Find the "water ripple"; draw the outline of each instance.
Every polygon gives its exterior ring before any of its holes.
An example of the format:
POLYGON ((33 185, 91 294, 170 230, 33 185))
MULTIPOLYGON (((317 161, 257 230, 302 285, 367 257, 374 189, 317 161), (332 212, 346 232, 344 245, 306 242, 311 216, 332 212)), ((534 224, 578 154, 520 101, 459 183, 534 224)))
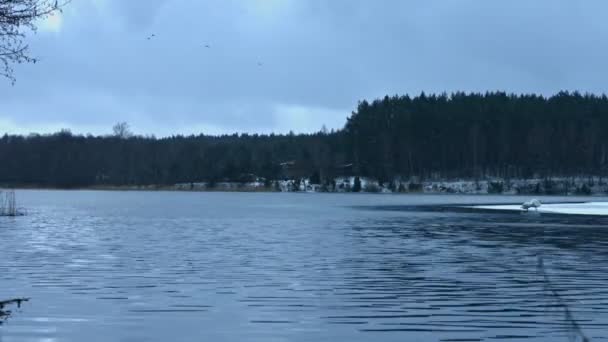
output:
MULTIPOLYGON (((33 297, 0 331, 2 341, 167 341, 228 340, 267 341, 399 341, 408 340, 457 342, 497 340, 566 341, 570 333, 570 323, 565 319, 563 305, 549 294, 537 268, 537 258, 543 256, 551 284, 589 338, 598 339, 608 335, 608 223, 596 218, 541 216, 449 210, 416 206, 422 203, 458 200, 451 197, 310 196, 257 194, 124 193, 99 192, 24 192, 25 204, 31 208, 30 215, 16 220, 0 220, 0 277, 4 297, 33 297), (388 204, 371 210, 363 204, 382 200, 388 204), (289 213, 279 209, 287 203, 291 203, 289 213)), ((466 201, 481 201, 485 198, 467 197, 466 201)))

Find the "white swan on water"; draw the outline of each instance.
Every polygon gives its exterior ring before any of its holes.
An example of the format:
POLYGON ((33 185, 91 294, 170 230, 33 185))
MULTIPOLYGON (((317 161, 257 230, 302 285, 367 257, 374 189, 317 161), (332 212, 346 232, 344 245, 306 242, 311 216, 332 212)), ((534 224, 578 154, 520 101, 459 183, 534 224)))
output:
POLYGON ((529 201, 523 203, 521 207, 523 210, 527 211, 531 208, 533 208, 536 210, 542 205, 540 201, 537 199, 533 199, 529 201))

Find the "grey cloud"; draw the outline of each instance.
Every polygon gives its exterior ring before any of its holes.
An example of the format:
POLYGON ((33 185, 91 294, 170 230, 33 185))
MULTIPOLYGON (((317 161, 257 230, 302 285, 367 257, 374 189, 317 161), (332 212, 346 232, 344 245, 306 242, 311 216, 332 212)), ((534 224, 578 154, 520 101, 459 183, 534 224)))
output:
POLYGON ((494 2, 490 1, 411 1, 317 0, 201 1, 171 0, 137 1, 109 0, 103 11, 88 2, 75 2, 73 10, 66 13, 64 30, 58 34, 40 33, 31 38, 33 51, 42 58, 42 63, 17 67, 18 84, 12 87, 6 82, 0 84, 0 117, 26 126, 35 123, 64 123, 78 127, 99 127, 99 132, 118 120, 129 120, 133 127, 144 133, 168 134, 186 127, 211 127, 217 131, 260 131, 285 130, 289 123, 277 119, 277 110, 292 111, 293 124, 307 127, 292 127, 295 131, 315 128, 312 123, 303 123, 302 116, 308 115, 315 120, 331 115, 326 122, 338 127, 359 100, 397 93, 503 90, 517 92, 539 92, 547 94, 566 88, 599 93, 607 91, 600 71, 607 56, 608 23, 601 18, 608 5, 600 1, 577 2, 556 0, 494 2), (151 31, 158 36, 150 41, 144 39, 151 31), (275 3, 275 9, 255 5, 275 3))

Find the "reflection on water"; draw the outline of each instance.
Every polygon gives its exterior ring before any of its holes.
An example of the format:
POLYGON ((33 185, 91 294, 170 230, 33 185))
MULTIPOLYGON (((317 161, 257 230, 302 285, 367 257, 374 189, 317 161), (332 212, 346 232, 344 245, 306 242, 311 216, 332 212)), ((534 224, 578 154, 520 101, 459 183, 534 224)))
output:
POLYGON ((30 211, 28 217, 0 220, 0 268, 1 298, 32 297, 32 301, 0 329, 1 341, 401 341, 486 341, 512 339, 534 341, 567 341, 571 328, 562 308, 547 293, 544 275, 538 272, 538 257, 543 257, 546 274, 553 288, 588 337, 595 340, 608 335, 608 232, 605 219, 595 218, 420 209, 418 205, 522 200, 518 198, 344 195, 69 192, 23 192, 18 194, 30 211))

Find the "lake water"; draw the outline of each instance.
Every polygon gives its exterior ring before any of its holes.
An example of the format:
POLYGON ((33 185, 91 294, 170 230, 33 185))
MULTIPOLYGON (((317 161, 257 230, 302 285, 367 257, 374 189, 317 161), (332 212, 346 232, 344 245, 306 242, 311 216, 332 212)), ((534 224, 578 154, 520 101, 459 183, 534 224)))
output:
POLYGON ((492 212, 444 209, 440 204, 521 203, 527 198, 479 196, 403 196, 381 195, 203 193, 156 192, 19 191, 18 202, 29 210, 28 216, 12 219, 0 217, 0 298, 32 297, 0 327, 1 342, 122 341, 489 341, 501 340, 566 341, 572 329, 561 301, 550 292, 554 289, 586 335, 595 341, 608 337, 608 218, 492 212), (548 283, 537 265, 542 257, 548 283))

